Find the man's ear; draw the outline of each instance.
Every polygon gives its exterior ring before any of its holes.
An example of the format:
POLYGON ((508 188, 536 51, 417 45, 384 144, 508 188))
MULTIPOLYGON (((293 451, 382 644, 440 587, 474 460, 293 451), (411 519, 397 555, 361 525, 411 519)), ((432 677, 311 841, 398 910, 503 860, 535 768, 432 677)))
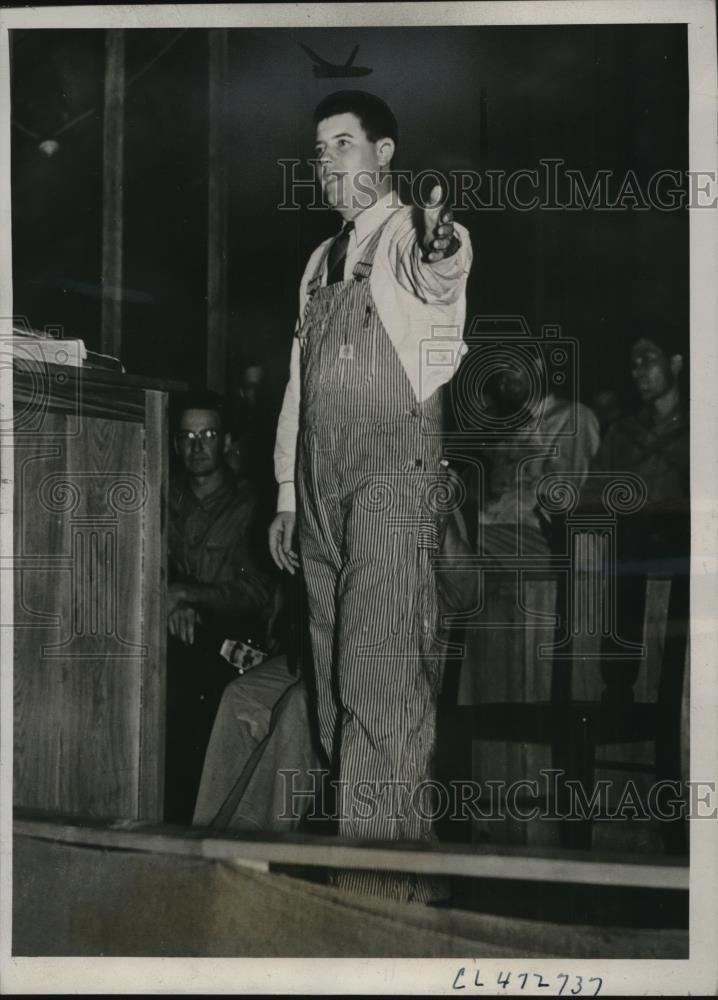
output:
POLYGON ((226 432, 223 436, 223 450, 225 454, 229 451, 231 447, 232 438, 230 432, 226 432))
POLYGON ((683 368, 683 356, 679 354, 676 354, 671 356, 669 364, 670 370, 674 378, 677 378, 680 374, 683 368))
POLYGON ((395 152, 395 143, 391 138, 386 137, 376 141, 375 147, 379 164, 382 167, 388 167, 390 164, 395 152))
POLYGON ((180 453, 180 449, 178 444, 177 435, 173 433, 173 439, 172 437, 173 443, 174 453, 177 455, 181 454, 180 453))

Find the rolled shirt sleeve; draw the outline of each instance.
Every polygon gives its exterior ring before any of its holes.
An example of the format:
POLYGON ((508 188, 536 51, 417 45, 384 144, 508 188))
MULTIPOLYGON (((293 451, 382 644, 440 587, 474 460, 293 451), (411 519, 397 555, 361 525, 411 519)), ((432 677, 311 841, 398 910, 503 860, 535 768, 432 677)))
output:
MULTIPOLYGON (((556 455, 546 460, 542 475, 566 473, 570 474, 570 481, 579 492, 584 484, 593 458, 599 449, 600 439, 600 431, 598 419, 590 408, 575 401, 563 410, 561 424, 555 429, 558 446, 556 455), (575 433, 566 433, 566 427, 575 419, 575 433)), ((549 516, 544 507, 540 505, 539 512, 546 520, 549 516)))
POLYGON ((465 288, 473 257, 471 244, 467 230, 455 223, 455 233, 459 243, 458 249, 450 256, 434 263, 424 259, 424 251, 420 241, 409 208, 396 213, 397 222, 390 228, 387 250, 387 254, 397 281, 403 289, 423 303, 431 305, 451 305, 457 303, 465 294, 465 288))
POLYGON ((410 207, 397 209, 387 224, 380 240, 370 283, 379 316, 396 351, 419 402, 423 402, 454 376, 467 350, 463 338, 466 315, 466 286, 473 259, 473 252, 468 231, 457 222, 453 225, 460 245, 455 254, 436 262, 425 261, 410 207))

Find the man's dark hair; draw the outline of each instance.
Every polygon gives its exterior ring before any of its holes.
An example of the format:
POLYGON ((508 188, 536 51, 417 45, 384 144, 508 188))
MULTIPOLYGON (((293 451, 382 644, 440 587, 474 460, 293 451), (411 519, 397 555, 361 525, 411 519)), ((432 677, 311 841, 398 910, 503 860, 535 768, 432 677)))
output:
POLYGON ((631 351, 639 340, 644 339, 654 344, 662 350, 667 360, 676 355, 681 355, 686 362, 688 358, 688 346, 687 338, 682 330, 675 327, 661 324, 663 325, 647 325, 638 332, 633 334, 630 345, 631 351))
POLYGON ((189 410, 203 410, 215 412, 219 415, 222 429, 225 425, 225 410, 223 398, 217 393, 204 389, 198 389, 189 391, 176 399, 174 410, 175 414, 175 430, 178 429, 183 414, 189 410))
POLYGON ((373 142, 383 138, 391 138, 396 144, 398 140, 398 128, 396 120, 388 105, 380 98, 368 92, 357 90, 343 90, 331 94, 322 99, 315 109, 314 120, 315 127, 322 121, 332 116, 348 113, 354 114, 359 121, 369 141, 373 142))

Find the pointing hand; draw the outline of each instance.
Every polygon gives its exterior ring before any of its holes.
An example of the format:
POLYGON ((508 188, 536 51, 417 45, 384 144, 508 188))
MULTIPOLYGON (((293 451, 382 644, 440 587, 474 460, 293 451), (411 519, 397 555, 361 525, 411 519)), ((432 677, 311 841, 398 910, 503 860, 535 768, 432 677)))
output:
POLYGON ((424 226, 423 246, 428 260, 434 262, 444 259, 457 249, 457 239, 454 228, 452 211, 442 204, 442 190, 439 184, 432 189, 428 204, 423 206, 424 226))

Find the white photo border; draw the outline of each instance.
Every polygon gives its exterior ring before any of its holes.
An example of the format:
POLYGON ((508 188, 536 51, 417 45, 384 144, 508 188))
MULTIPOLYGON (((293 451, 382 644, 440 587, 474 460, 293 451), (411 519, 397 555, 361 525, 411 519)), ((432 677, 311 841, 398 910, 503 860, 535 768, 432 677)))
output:
MULTIPOLYGON (((608 23, 687 23, 688 31, 690 105, 689 114, 689 170, 717 171, 718 107, 716 76, 716 12, 712 0, 603 0, 502 2, 479 3, 213 4, 105 6, 3 9, 0 15, 0 335, 8 334, 12 309, 10 160, 9 31, 15 28, 328 27, 451 25, 528 25, 608 23)), ((12 444, 3 437, 0 503, 0 694, 3 714, 0 729, 0 816, 0 974, 3 993, 313 993, 451 994, 456 971, 463 963, 469 976, 480 956, 458 959, 263 959, 15 958, 11 957, 12 729, 12 531, 12 444)), ((718 227, 716 208, 690 210, 691 490, 692 494, 691 677, 691 777, 714 781, 718 775, 718 470, 715 443, 718 438, 718 227)), ((481 959, 481 970, 495 982, 499 969, 540 968, 545 976, 564 972, 603 977, 602 994, 678 995, 701 993, 716 995, 718 984, 718 824, 715 819, 691 824, 690 891, 690 958, 684 961, 578 960, 556 960, 481 959)), ((12 367, 0 365, 0 420, 9 420, 12 406, 12 367)))

